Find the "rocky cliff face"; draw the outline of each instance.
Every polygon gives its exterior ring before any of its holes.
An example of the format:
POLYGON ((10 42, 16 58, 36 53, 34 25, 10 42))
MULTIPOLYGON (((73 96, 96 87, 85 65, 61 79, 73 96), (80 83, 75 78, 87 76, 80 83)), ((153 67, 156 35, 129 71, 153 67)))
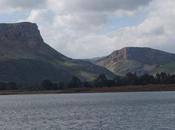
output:
POLYGON ((24 58, 36 59, 45 58, 43 59, 50 58, 54 58, 52 59, 58 58, 62 59, 66 59, 68 58, 64 56, 53 49, 44 42, 40 34, 40 32, 36 24, 32 23, 24 22, 23 23, 5 24, 0 24, 0 55, 1 55, 0 59, 16 58, 20 59, 21 58, 26 59, 24 58))
POLYGON ((0 36, 1 34, 0 40, 5 40, 9 41, 10 40, 25 41, 29 40, 34 41, 43 42, 42 37, 41 39, 40 33, 36 24, 32 23, 25 22, 21 23, 7 24, 0 24, 0 36))
POLYGON ((36 24, 25 22, 21 23, 9 24, 0 24, 0 81, 11 81, 19 83, 28 84, 34 84, 39 83, 43 80, 47 79, 51 80, 55 82, 63 81, 67 82, 73 77, 71 76, 76 76, 83 80, 91 80, 99 75, 99 74, 104 73, 110 78, 114 76, 111 72, 106 69, 99 67, 88 62, 83 61, 79 60, 74 60, 63 55, 52 48, 45 43, 42 38, 36 24))
POLYGON ((164 71, 170 73, 174 73, 175 71, 175 66, 173 69, 172 65, 173 66, 175 62, 175 54, 173 54, 162 51, 149 48, 130 47, 115 51, 110 55, 106 57, 96 60, 95 64, 105 67, 113 72, 118 75, 124 75, 129 72, 131 72, 135 73, 135 72, 140 75, 146 73, 153 74, 160 71, 164 71), (170 68, 167 66, 171 66, 171 70, 170 72, 170 68))
POLYGON ((25 22, 24 23, 8 24, 1 24, 0 27, 0 42, 4 43, 5 42, 10 42, 12 45, 14 42, 18 42, 20 45, 22 42, 25 47, 30 47, 35 49, 37 47, 42 43, 43 43, 43 40, 41 36, 37 26, 36 24, 33 24, 25 22))

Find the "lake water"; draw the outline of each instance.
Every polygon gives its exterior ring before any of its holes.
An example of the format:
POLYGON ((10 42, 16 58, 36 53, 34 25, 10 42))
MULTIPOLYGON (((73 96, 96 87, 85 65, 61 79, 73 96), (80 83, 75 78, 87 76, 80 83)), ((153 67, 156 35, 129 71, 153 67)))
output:
POLYGON ((0 96, 0 130, 175 130, 175 92, 154 92, 152 93, 117 93, 95 94, 83 94, 41 95, 26 95, 4 96, 0 96))

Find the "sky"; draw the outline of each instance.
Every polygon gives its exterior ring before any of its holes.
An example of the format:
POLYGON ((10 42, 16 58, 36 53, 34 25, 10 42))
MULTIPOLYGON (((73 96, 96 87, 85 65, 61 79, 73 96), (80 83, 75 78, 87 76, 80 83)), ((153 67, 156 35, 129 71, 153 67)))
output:
POLYGON ((77 58, 75 59, 98 57, 107 55, 111 53, 116 50, 120 49, 124 47, 149 47, 175 53, 175 7, 175 0, 0 0, 0 23, 11 23, 27 21, 37 23, 38 26, 45 42, 63 54, 72 58, 77 58))

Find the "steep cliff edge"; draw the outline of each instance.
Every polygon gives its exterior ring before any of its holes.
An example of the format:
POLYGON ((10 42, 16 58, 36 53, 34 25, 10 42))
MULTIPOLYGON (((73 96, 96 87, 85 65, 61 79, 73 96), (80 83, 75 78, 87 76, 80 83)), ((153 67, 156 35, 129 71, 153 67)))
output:
POLYGON ((73 77, 71 76, 76 76, 83 80, 88 80, 86 81, 92 80, 100 74, 102 73, 106 74, 110 79, 115 75, 108 70, 88 62, 83 61, 79 60, 76 60, 69 58, 58 52, 45 43, 36 24, 27 22, 22 23, 6 24, 0 24, 0 81, 23 83, 24 84, 34 84, 39 83, 44 80, 48 79, 54 82, 58 82, 60 81, 67 82, 73 77))

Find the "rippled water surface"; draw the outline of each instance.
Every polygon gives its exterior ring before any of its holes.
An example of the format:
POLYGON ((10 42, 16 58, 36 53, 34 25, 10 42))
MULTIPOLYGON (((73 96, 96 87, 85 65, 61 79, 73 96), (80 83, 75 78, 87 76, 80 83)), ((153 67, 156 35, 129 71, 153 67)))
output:
POLYGON ((50 95, 28 95, 6 96, 0 96, 0 130, 175 130, 175 92, 157 92, 155 93, 117 93, 95 94, 84 94, 50 95))

